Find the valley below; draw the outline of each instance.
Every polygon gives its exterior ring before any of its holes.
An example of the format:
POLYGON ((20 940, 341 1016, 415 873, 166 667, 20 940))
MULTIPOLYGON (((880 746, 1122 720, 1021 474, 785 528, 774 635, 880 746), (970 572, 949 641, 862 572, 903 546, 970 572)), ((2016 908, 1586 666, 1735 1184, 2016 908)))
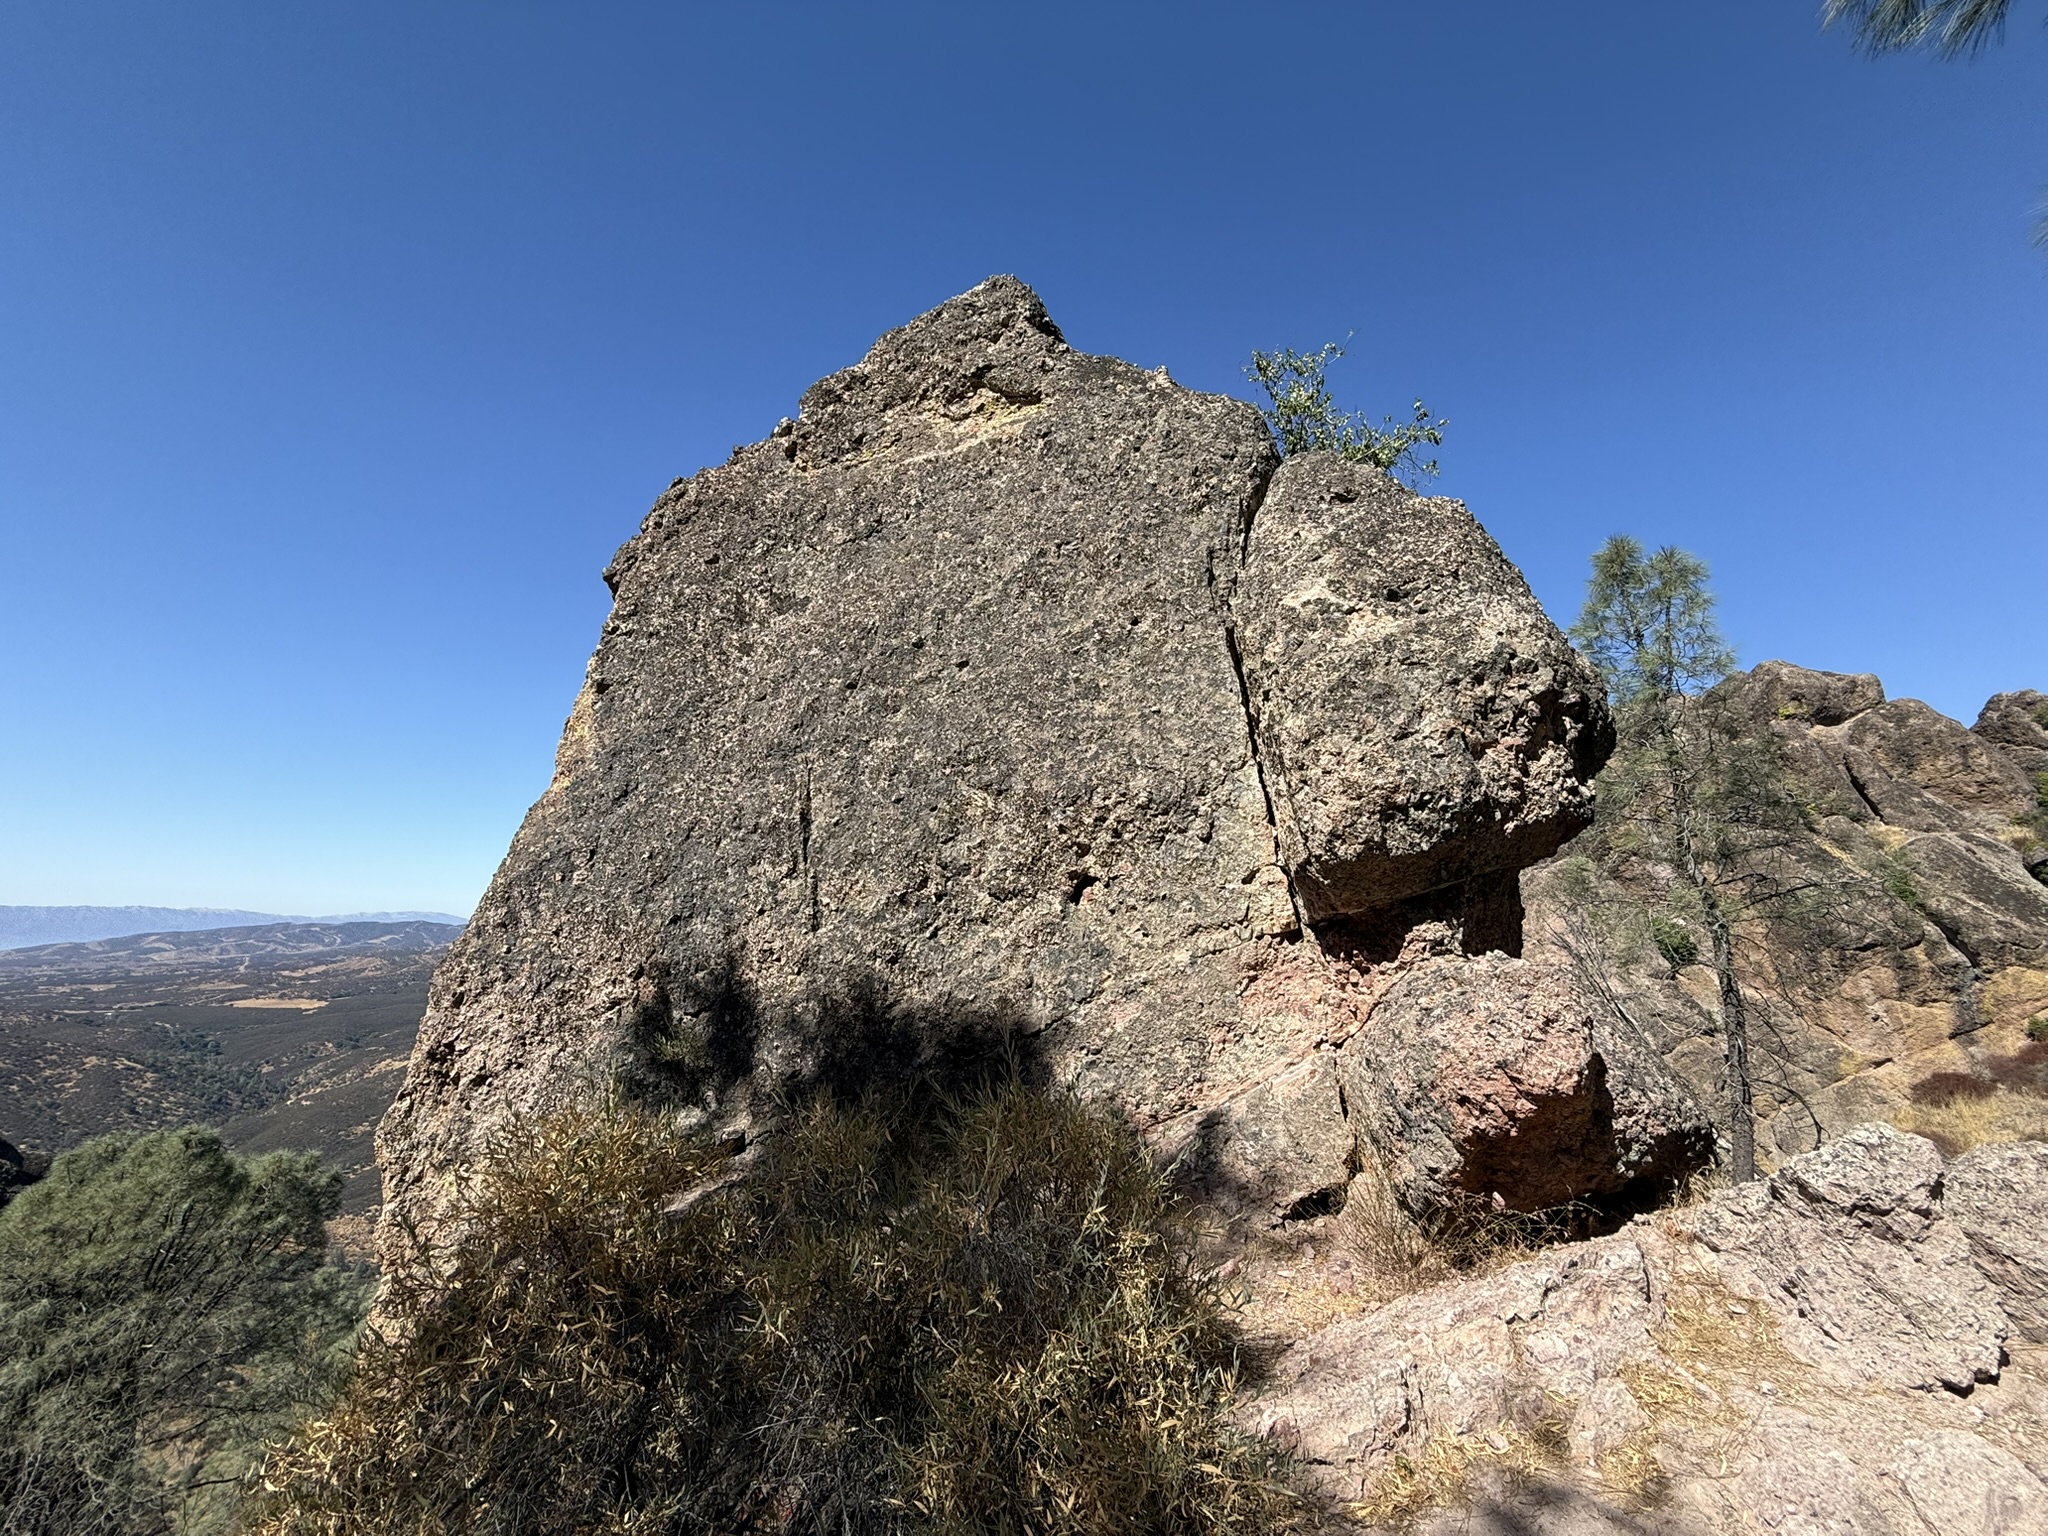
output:
POLYGON ((216 1125, 230 1145, 247 1154, 294 1148, 317 1151, 347 1176, 339 1236, 347 1248, 363 1252, 380 1193, 373 1148, 376 1125, 402 1081, 434 967, 459 929, 443 923, 272 924, 0 951, 0 1136, 33 1157, 50 1157, 97 1135, 198 1123, 216 1125))

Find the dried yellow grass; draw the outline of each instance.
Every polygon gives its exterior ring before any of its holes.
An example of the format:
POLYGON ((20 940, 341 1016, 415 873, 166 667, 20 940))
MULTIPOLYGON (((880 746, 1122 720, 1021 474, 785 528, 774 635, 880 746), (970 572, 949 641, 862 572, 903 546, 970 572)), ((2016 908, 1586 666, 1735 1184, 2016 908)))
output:
POLYGON ((1906 1104, 1895 1113, 1894 1122, 1899 1129, 1929 1138, 1950 1158, 1985 1144, 2025 1140, 2048 1140, 2048 1100, 2031 1093, 2014 1091, 2001 1085, 1981 1096, 1954 1098, 1939 1104, 1906 1104))

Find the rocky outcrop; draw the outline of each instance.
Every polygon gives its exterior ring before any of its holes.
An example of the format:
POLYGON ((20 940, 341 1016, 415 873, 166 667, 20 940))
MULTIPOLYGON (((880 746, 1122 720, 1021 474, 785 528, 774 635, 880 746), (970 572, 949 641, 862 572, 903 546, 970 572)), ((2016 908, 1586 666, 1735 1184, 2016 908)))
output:
MULTIPOLYGON (((1325 454, 1285 464, 1261 506, 1241 586, 1242 647, 1253 716, 1272 781, 1282 857, 1312 923, 1341 918, 1368 925, 1378 908, 1481 882, 1491 892, 1591 823, 1593 777, 1613 747, 1603 684, 1533 601, 1524 578, 1460 503, 1415 498, 1380 472, 1325 454)), ((1465 947, 1519 952, 1520 911, 1514 910, 1465 947)))
POLYGON ((1412 1212, 1438 1211, 1462 1195, 1495 1198, 1508 1210, 1537 1211, 1581 1198, 1648 1204, 1713 1155, 1713 1127, 1692 1093, 1668 1069, 1647 1040, 1581 985, 1567 966, 1494 956, 1427 960, 1394 981, 1341 1061, 1347 1099, 1404 1205, 1412 1212))
MULTIPOLYGON (((2036 788, 2011 743, 2032 741, 2031 693, 1999 695, 1973 731, 1913 700, 1886 700, 1878 680, 1766 662, 1719 685, 1714 700, 1778 746, 1807 819, 1779 855, 1820 893, 1803 933, 1790 924, 1756 931, 1739 956, 1747 991, 1760 1018, 1751 1033, 1766 1159, 1805 1151, 1849 1126, 1879 1116, 1939 1137, 1955 1152, 1981 1136, 2048 1131, 2048 1103, 2011 1089, 2012 1068, 2032 1049, 2027 1022, 2048 1013, 2048 886, 2029 868, 2043 857, 2036 788), (1943 1098, 1955 1083, 1977 1108, 1962 1115, 1943 1098)), ((1672 1067, 1716 1113, 1722 1101, 1718 1000, 1711 971, 1644 946, 1609 980, 1672 1067)), ((1531 954, 1564 958, 1570 949, 1571 902, 1553 867, 1532 871, 1525 884, 1531 954)))
MULTIPOLYGON (((1576 1530, 1629 1529, 1652 1498, 1657 1530, 2015 1531, 2048 1528, 2048 1391, 2031 1366, 2004 1360, 2013 1325, 1945 1196, 1942 1160, 1929 1142, 1871 1125, 1701 1206, 1640 1218, 1614 1237, 1564 1246, 1485 1277, 1453 1281, 1320 1329, 1291 1347, 1245 1414, 1248 1425, 1291 1446, 1312 1483, 1335 1504, 1394 1514, 1417 1466, 1476 1473, 1483 1510, 1459 1520, 1497 1518, 1501 1530, 1540 1528, 1544 1510, 1577 1509, 1576 1530), (1518 1464, 1521 1477, 1488 1493, 1487 1467, 1518 1464)), ((2008 1215, 2014 1231, 2048 1225, 2040 1184, 2029 1182, 2008 1215)))
POLYGON ((1997 694, 1986 703, 1972 729, 1974 734, 1997 746, 2027 775, 2048 774, 2048 696, 2032 689, 1997 694))
POLYGON ((2048 1223, 2040 1218, 2048 1209, 2048 1142, 2028 1141, 1990 1144, 1976 1149, 1952 1162, 1946 1173, 1944 1209, 1969 1240, 1980 1267, 1996 1286, 2017 1334, 2035 1343, 2048 1343, 2048 1223))
POLYGON ((1017 1030, 1058 1078, 1115 1101, 1216 1190, 1279 1215, 1339 1200, 1360 1154, 1337 1084, 1345 1051, 1418 926, 1472 951, 1521 947, 1514 871, 1583 826, 1610 735, 1600 689, 1486 533, 1457 502, 1415 498, 1376 471, 1313 456, 1283 465, 1253 408, 1068 346, 1029 288, 998 277, 881 339, 863 361, 811 388, 795 421, 664 493, 607 573, 615 603, 561 741, 556 774, 438 976, 407 1082, 379 1135, 393 1217, 429 1219, 464 1161, 513 1115, 619 1080, 745 1130, 751 1100, 815 1067, 854 1017, 886 1016, 914 1034, 992 1023, 1017 1030))

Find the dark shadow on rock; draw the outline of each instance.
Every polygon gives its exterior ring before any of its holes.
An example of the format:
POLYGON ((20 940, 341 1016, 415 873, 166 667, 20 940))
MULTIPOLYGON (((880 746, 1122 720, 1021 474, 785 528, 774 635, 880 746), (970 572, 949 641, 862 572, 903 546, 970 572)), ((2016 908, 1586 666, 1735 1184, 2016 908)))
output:
POLYGON ((1397 959, 1417 929, 1430 923, 1442 929, 1441 946, 1444 951, 1476 955, 1497 952, 1518 958, 1523 953, 1523 908, 1518 874, 1511 872, 1479 875, 1466 881, 1381 907, 1311 919, 1310 929, 1319 947, 1327 954, 1378 965, 1397 959))
POLYGON ((913 1111, 1014 1081, 1043 1088, 1051 1079, 1043 1052, 1020 1007, 903 998, 872 973, 850 975, 812 992, 806 1001, 780 1010, 765 1008, 739 951, 728 950, 687 964, 658 958, 643 965, 635 978, 637 994, 629 1025, 633 1056, 625 1087, 638 1098, 715 1104, 743 1086, 784 1109, 820 1095, 845 1108, 884 1094, 913 1111))
POLYGON ((635 974, 636 997, 628 1028, 636 1059, 628 1074, 628 1089, 643 1098, 717 1099, 753 1076, 758 1062, 762 1033, 761 1009, 757 992, 735 953, 728 950, 693 966, 681 966, 665 958, 651 959, 635 974))

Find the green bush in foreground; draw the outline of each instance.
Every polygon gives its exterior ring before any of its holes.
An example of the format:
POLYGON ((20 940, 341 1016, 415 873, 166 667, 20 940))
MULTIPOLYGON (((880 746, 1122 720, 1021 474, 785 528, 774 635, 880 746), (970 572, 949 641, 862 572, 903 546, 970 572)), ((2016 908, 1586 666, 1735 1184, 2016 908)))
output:
POLYGON ((11 1536, 118 1536, 222 1529, 266 1438, 283 1433, 332 1388, 367 1300, 366 1285, 324 1264, 325 1224, 338 1205, 339 1179, 309 1153, 238 1159, 210 1129, 194 1128, 103 1137, 60 1156, 45 1179, 19 1193, 0 1213, 0 1533, 11 1536))
POLYGON ((366 1347, 349 1397, 274 1457, 260 1528, 270 1533, 497 1532, 1255 1532, 1285 1523, 1271 1454, 1230 1426, 1233 1350, 1218 1303, 1194 1268, 1185 1220, 1133 1135, 1077 1102, 1010 1084, 949 1101, 897 1090, 841 1105, 819 1096, 764 1147, 762 1163, 737 1180, 726 1158, 640 1109, 561 1115, 528 1126, 480 1168, 459 1247, 392 1275, 393 1334, 366 1347))

